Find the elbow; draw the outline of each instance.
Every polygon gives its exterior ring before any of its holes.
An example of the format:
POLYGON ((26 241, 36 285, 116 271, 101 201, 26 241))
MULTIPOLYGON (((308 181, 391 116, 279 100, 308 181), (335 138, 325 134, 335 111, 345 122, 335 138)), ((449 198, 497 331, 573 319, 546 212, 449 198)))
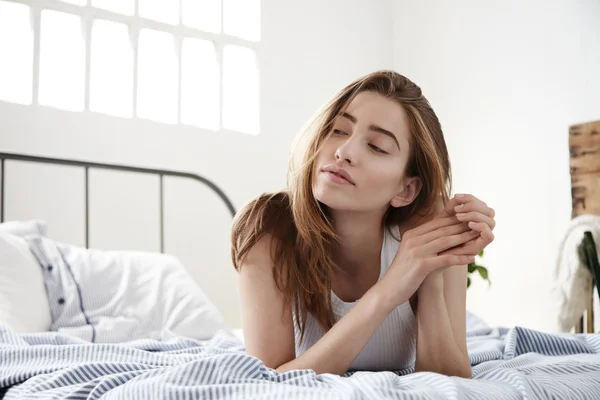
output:
POLYGON ((468 379, 472 378, 472 370, 469 359, 465 361, 452 363, 438 363, 434 364, 424 365, 424 363, 417 363, 415 366, 415 372, 432 372, 442 374, 447 376, 451 376, 463 378, 468 379))
POLYGON ((318 367, 312 366, 307 365, 297 359, 295 359, 280 365, 276 368, 273 368, 276 372, 282 374, 290 371, 299 370, 309 370, 313 371, 317 375, 325 373, 334 375, 343 376, 347 372, 345 369, 341 370, 337 368, 329 366, 329 367, 322 365, 318 367))
POLYGON ((468 365, 465 367, 460 368, 455 371, 454 370, 454 374, 448 376, 455 376, 467 379, 471 379, 472 377, 472 370, 470 365, 468 365))
POLYGON ((278 359, 280 360, 273 360, 269 363, 265 363, 265 366, 272 369, 281 374, 284 373, 297 369, 296 364, 294 361, 295 360, 293 357, 292 359, 284 360, 278 359))
POLYGON ((293 353, 284 354, 283 352, 275 352, 277 353, 261 351, 255 351, 252 349, 247 350, 247 354, 254 357, 258 359, 263 363, 266 368, 274 370, 279 373, 283 373, 295 369, 294 367, 296 363, 294 362, 295 358, 295 354, 293 353))
POLYGON ((440 372, 448 376, 453 376, 468 379, 472 379, 472 370, 469 359, 467 359, 453 365, 449 368, 442 372, 440 372))
POLYGON ((291 367, 290 369, 288 365, 287 367, 287 363, 285 364, 283 364, 277 367, 275 367, 271 368, 273 369, 277 372, 281 374, 285 373, 291 370, 291 367))
POLYGON ((472 379, 472 369, 469 361, 463 362, 462 363, 454 365, 450 368, 445 369, 447 370, 440 372, 448 376, 453 376, 468 379, 472 379))
POLYGON ((273 360, 269 361, 265 360, 262 360, 265 366, 266 367, 270 369, 274 370, 279 373, 284 373, 289 371, 293 368, 290 368, 289 364, 288 366, 289 362, 283 362, 279 360, 273 360))
POLYGON ((472 377, 472 371, 470 359, 467 352, 462 355, 464 356, 457 369, 457 372, 455 376, 456 376, 467 379, 471 379, 472 377))

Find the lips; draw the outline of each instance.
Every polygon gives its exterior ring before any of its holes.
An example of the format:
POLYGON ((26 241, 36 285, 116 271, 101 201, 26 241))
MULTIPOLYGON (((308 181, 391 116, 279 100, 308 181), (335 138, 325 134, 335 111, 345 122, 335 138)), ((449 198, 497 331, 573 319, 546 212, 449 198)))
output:
POLYGON ((334 165, 331 165, 323 168, 322 172, 326 174, 328 178, 337 183, 346 183, 350 184, 355 185, 354 181, 348 172, 342 168, 338 167, 334 165))

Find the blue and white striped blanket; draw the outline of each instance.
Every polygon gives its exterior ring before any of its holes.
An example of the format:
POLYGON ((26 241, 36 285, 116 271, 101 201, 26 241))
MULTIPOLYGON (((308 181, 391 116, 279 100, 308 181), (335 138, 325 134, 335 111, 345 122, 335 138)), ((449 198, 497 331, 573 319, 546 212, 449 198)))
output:
POLYGON ((210 340, 202 342, 178 336, 164 342, 146 339, 117 344, 91 344, 83 340, 55 332, 31 334, 17 334, 0 324, 0 393, 6 390, 5 399, 85 399, 152 399, 156 398, 179 399, 201 398, 206 399, 413 399, 534 399, 541 398, 564 399, 600 399, 600 335, 569 335, 547 334, 519 327, 508 329, 485 329, 469 334, 468 345, 473 371, 473 379, 465 379, 430 373, 411 374, 410 370, 391 372, 348 372, 344 377, 328 374, 316 375, 312 370, 299 370, 280 374, 268 368, 259 360, 244 353, 243 344, 229 331, 221 330, 210 340))

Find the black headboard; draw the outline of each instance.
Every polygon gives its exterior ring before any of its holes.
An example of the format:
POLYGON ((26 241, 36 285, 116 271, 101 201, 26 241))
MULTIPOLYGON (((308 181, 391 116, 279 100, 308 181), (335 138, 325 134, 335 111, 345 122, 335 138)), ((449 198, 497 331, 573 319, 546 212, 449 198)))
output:
POLYGON ((28 162, 70 166, 83 168, 85 173, 85 246, 89 247, 89 169, 100 169, 132 172, 155 175, 159 177, 160 243, 160 250, 164 253, 164 190, 163 177, 166 176, 188 178, 202 183, 214 191, 221 199, 225 204, 233 217, 235 214, 235 209, 231 201, 221 189, 215 184, 209 180, 196 174, 177 171, 145 168, 114 164, 90 162, 78 160, 53 158, 13 153, 0 152, 0 165, 1 169, 0 178, 0 222, 4 222, 5 214, 5 181, 6 167, 5 160, 15 160, 28 162))

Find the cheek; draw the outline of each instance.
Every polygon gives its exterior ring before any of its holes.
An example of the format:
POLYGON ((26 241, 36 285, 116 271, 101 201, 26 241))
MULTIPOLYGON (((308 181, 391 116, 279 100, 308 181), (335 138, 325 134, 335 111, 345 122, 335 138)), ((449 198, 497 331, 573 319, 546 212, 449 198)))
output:
POLYGON ((400 187, 402 176, 401 172, 394 170, 388 166, 387 168, 371 168, 368 172, 368 185, 366 188, 365 195, 378 198, 385 198, 385 202, 397 194, 400 187))
POLYGON ((330 143, 326 139, 321 145, 319 149, 316 154, 315 160, 317 163, 320 161, 326 160, 333 157, 333 155, 334 149, 332 152, 331 147, 332 147, 330 143))
POLYGON ((329 156, 333 157, 333 153, 334 154, 337 147, 336 142, 332 137, 331 137, 324 139, 323 143, 322 141, 321 148, 319 154, 320 156, 325 157, 329 156))
POLYGON ((382 190, 386 188, 392 188, 396 189, 401 181, 401 173, 388 165, 389 166, 378 166, 374 164, 371 164, 368 172, 369 180, 373 186, 376 186, 382 190))

